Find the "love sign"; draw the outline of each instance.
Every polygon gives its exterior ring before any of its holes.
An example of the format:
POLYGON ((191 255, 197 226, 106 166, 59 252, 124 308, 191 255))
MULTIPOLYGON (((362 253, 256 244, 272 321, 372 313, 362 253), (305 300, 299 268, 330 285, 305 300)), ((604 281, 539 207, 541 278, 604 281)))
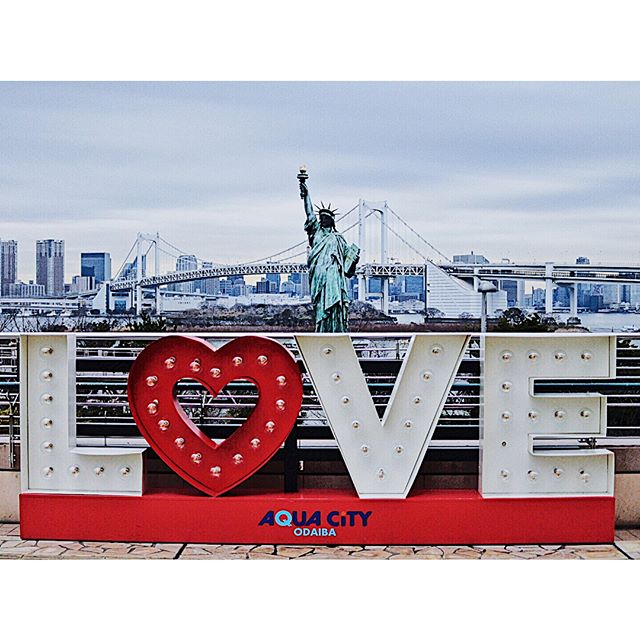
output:
POLYGON ((296 334, 299 359, 277 340, 259 336, 233 338, 217 349, 198 336, 172 335, 153 340, 133 362, 128 379, 129 406, 145 442, 182 479, 205 495, 198 496, 157 489, 144 490, 145 447, 78 447, 75 420, 76 335, 42 334, 21 336, 21 530, 25 536, 71 539, 298 542, 307 535, 334 542, 337 535, 343 543, 463 543, 605 541, 613 535, 614 454, 604 449, 576 447, 577 440, 606 435, 606 397, 591 393, 543 393, 537 383, 547 381, 608 379, 615 376, 615 337, 604 335, 570 335, 488 334, 481 339, 481 409, 479 491, 417 490, 414 485, 469 342, 469 334, 412 334, 383 415, 379 415, 350 336, 343 334, 296 334), (332 490, 294 494, 254 493, 225 494, 258 471, 282 446, 299 416, 303 398, 302 371, 318 397, 356 491, 332 490), (216 397, 232 381, 250 381, 257 388, 257 404, 237 429, 222 442, 214 442, 194 424, 176 398, 176 385, 182 380, 195 380, 216 397), (367 514, 366 521, 348 518, 359 513, 367 514), (130 527, 133 521, 145 523, 140 529, 130 527))
MULTIPOLYGON (((185 481, 212 497, 221 495, 255 473, 279 450, 295 424, 302 402, 301 371, 291 352, 277 341, 256 335, 234 338, 217 350, 200 337, 175 335, 152 341, 135 360, 129 375, 128 395, 132 414, 149 446, 185 481), (233 380, 250 380, 258 389, 258 403, 242 425, 223 442, 217 444, 193 424, 174 396, 177 382, 188 378, 197 381, 215 396, 233 380)), ((536 392, 536 380, 609 378, 615 376, 615 338, 605 335, 532 336, 491 334, 484 338, 480 487, 485 497, 559 495, 613 495, 613 454, 606 450, 543 445, 567 438, 591 438, 606 434, 606 398, 596 394, 567 393, 550 395, 536 392)), ((464 334, 420 334, 412 335, 383 418, 379 419, 349 335, 303 334, 296 336, 299 350, 360 498, 406 498, 414 482, 470 338, 464 334)), ((27 410, 23 412, 23 476, 26 490, 140 495, 143 485, 142 449, 78 447, 75 440, 75 336, 41 335, 23 336, 23 398, 27 398, 27 410)))

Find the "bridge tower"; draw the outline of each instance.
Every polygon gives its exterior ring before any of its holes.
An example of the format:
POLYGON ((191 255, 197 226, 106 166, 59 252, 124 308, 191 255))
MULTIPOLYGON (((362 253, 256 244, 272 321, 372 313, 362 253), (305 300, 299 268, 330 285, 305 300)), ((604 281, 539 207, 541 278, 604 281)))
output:
MULTIPOLYGON (((377 214, 380 220, 380 264, 384 266, 389 264, 388 245, 388 226, 389 214, 387 201, 370 203, 360 199, 358 206, 358 243, 361 250, 360 257, 360 265, 367 264, 366 245, 367 236, 366 229, 366 220, 373 214, 377 214)), ((381 309, 384 313, 388 313, 389 307, 389 275, 381 275, 381 309)), ((362 272, 358 278, 358 300, 364 302, 368 293, 368 277, 362 272)))

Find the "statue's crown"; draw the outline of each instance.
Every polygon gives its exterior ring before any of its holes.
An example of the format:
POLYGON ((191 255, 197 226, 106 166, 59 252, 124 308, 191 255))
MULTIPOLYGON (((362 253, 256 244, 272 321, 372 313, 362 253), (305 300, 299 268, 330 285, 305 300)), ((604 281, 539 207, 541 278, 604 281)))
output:
POLYGON ((320 206, 315 205, 315 206, 317 210, 318 214, 324 214, 329 215, 334 218, 335 218, 335 213, 338 209, 339 208, 333 209, 331 209, 331 202, 327 205, 325 205, 322 201, 320 205, 320 206))

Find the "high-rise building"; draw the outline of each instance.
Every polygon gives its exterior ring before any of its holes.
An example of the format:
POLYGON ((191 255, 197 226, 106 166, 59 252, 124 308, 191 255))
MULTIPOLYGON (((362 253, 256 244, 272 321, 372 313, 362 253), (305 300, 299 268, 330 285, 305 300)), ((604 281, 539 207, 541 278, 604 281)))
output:
POLYGON ((281 278, 280 274, 266 274, 266 279, 269 283, 269 293, 279 293, 280 291, 281 278))
POLYGON ((80 275, 83 277, 91 277, 95 278, 95 282, 99 283, 111 280, 111 258, 110 253, 104 252, 83 252, 81 255, 81 271, 80 275))
POLYGON ((44 285, 46 295, 51 296, 60 296, 64 294, 64 240, 60 240, 47 239, 36 241, 36 283, 44 285))
MULTIPOLYGON (((219 278, 205 278, 194 282, 195 289, 201 293, 212 295, 220 295, 220 287, 219 278)), ((213 268, 213 263, 205 261, 202 264, 202 269, 213 268)))
POLYGON ((9 285, 17 282, 17 242, 13 240, 0 241, 0 295, 8 295, 9 285))
MULTIPOLYGON (((176 263, 176 272, 182 272, 197 270, 198 265, 197 256, 190 254, 178 256, 176 263)), ((177 283, 174 290, 184 293, 194 293, 196 288, 196 284, 193 280, 189 282, 177 283)))

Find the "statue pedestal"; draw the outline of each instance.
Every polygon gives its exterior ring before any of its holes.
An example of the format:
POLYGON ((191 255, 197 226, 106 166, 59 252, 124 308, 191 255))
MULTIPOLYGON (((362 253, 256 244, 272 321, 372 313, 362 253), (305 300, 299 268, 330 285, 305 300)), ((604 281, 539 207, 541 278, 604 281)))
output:
POLYGON ((20 498, 20 530, 22 538, 139 542, 168 542, 249 544, 420 545, 611 543, 614 539, 615 498, 611 497, 508 498, 484 499, 474 490, 417 490, 404 500, 362 500, 351 490, 310 490, 294 494, 234 491, 232 495, 212 498, 190 490, 151 490, 141 496, 81 495, 24 493, 20 498))

